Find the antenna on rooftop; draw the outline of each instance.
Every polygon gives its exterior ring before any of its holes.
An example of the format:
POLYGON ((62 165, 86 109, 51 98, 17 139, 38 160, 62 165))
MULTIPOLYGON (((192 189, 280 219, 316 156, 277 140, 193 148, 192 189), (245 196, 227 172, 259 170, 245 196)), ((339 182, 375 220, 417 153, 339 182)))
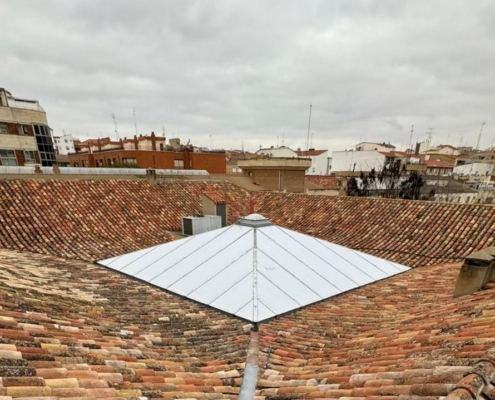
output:
POLYGON ((135 133, 137 137, 138 133, 136 118, 136 111, 134 106, 133 108, 134 119, 135 127, 135 133))
POLYGON ((409 163, 410 159, 412 152, 412 138, 414 130, 414 125, 412 125, 410 133, 409 149, 408 154, 408 161, 409 163))
POLYGON ((311 116, 312 108, 312 104, 310 104, 309 115, 308 127, 307 142, 307 150, 309 150, 309 138, 310 132, 311 116))
POLYGON ((314 133, 312 131, 311 135, 310 144, 308 149, 309 151, 309 148, 312 148, 312 144, 313 138, 314 133))
POLYGON ((429 126, 428 130, 429 130, 427 138, 428 143, 429 142, 433 141, 432 140, 433 133, 432 132, 434 128, 430 128, 429 126))
POLYGON ((114 122, 114 125, 115 131, 114 131, 116 135, 116 139, 119 140, 119 138, 117 122, 115 115, 115 114, 112 113, 111 115, 114 122))
POLYGON ((282 146, 286 145, 285 144, 285 133, 282 133, 282 146))
POLYGON ((165 128, 166 127, 162 126, 163 133, 163 137, 165 137, 165 128))
POLYGON ((481 126, 481 129, 479 134, 477 143, 476 148, 478 151, 479 149, 481 136, 482 134, 483 128, 485 124, 485 122, 483 122, 481 126))

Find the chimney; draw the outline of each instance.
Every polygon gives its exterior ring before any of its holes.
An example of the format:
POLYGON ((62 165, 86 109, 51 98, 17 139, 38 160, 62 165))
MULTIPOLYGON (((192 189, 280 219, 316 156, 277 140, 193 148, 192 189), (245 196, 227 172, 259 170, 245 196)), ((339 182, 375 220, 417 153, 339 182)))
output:
POLYGON ((147 169, 146 172, 146 177, 147 183, 151 185, 155 185, 157 182, 157 177, 156 170, 154 169, 147 169))
POLYGON ((470 254, 465 259, 458 276, 454 293, 454 297, 457 297, 474 293, 484 288, 486 284, 490 281, 493 275, 494 265, 495 259, 491 253, 495 253, 495 248, 488 248, 470 254))

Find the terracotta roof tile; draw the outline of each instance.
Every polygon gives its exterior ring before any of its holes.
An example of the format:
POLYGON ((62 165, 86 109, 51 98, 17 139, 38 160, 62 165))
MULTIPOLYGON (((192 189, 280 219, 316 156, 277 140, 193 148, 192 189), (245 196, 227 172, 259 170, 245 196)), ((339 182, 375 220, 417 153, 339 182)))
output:
POLYGON ((329 176, 305 175, 305 180, 323 188, 328 189, 339 189, 340 187, 335 176, 329 176))
POLYGON ((278 225, 301 232, 413 267, 460 261, 471 252, 491 245, 495 239, 495 208, 490 205, 469 205, 369 198, 318 196, 256 192, 252 194, 254 201, 254 211, 263 215, 278 225))
MULTIPOLYGON (((390 399, 398 400, 474 398, 477 393, 490 394, 495 350, 489 350, 495 343, 495 282, 482 291, 455 300, 452 295, 460 264, 433 265, 453 261, 492 242, 495 208, 488 206, 445 205, 436 203, 256 193, 254 197, 255 209, 285 226, 412 265, 418 268, 280 317, 260 327, 259 336, 261 354, 257 398, 276 399, 303 398, 390 399)), ((104 215, 85 223, 83 217, 74 217, 83 227, 72 233, 59 227, 63 208, 82 215, 80 205, 67 205, 52 191, 54 183, 0 182, 0 198, 8 207, 0 209, 0 218, 10 222, 0 233, 0 240, 25 252, 0 249, 0 396, 58 398, 65 397, 120 398, 236 398, 241 384, 248 340, 246 325, 225 315, 97 266, 60 257, 82 257, 143 244, 152 237, 140 232, 129 245, 113 239, 104 230, 104 215), (55 230, 40 238, 28 234, 38 219, 55 230), (16 205, 26 193, 32 193, 34 205, 16 205), (30 240, 35 251, 52 252, 59 257, 27 253, 30 240), (53 204, 52 209, 40 208, 45 194, 53 204), (98 241, 104 237, 108 248, 101 250, 98 241)), ((141 205, 146 198, 152 206, 146 210, 171 209, 178 215, 186 206, 174 206, 175 199, 199 208, 202 193, 213 188, 239 215, 245 214, 249 203, 247 193, 218 182, 178 183, 168 188, 126 182, 120 189, 117 183, 108 182, 107 198, 103 188, 90 182, 65 182, 57 189, 68 195, 86 186, 99 195, 84 194, 82 204, 101 207, 101 199, 118 198, 123 205, 141 205), (171 194, 167 201, 162 199, 168 189, 171 194), (140 193, 126 197, 125 191, 140 193)), ((137 210, 123 206, 115 210, 118 227, 131 226, 132 219, 143 217, 152 232, 159 232, 157 222, 137 210)))
MULTIPOLYGON (((21 353, 21 358, 0 358, 3 391, 14 396, 71 397, 161 397, 166 396, 195 398, 212 395, 221 398, 236 397, 241 383, 248 339, 245 324, 208 308, 169 294, 111 271, 79 261, 67 261, 50 256, 0 250, 0 318, 10 322, 9 328, 0 330, 1 351, 21 353), (44 360, 29 360, 33 354, 43 355, 44 360)), ((468 390, 490 390, 486 385, 479 386, 476 378, 462 378, 466 372, 480 376, 485 383, 495 368, 490 360, 476 363, 480 358, 492 359, 492 353, 486 351, 495 344, 495 284, 490 282, 486 290, 458 299, 451 298, 460 265, 447 264, 417 269, 347 293, 278 318, 260 327, 261 368, 257 392, 258 396, 270 398, 325 398, 428 399, 468 390)))
POLYGON ((0 247, 93 261, 166 242, 176 238, 169 231, 181 231, 181 216, 202 214, 201 196, 204 192, 229 204, 229 223, 233 223, 239 216, 248 214, 248 192, 229 183, 212 181, 174 181, 151 186, 145 182, 133 181, 78 181, 27 180, 23 181, 0 181, 0 247))

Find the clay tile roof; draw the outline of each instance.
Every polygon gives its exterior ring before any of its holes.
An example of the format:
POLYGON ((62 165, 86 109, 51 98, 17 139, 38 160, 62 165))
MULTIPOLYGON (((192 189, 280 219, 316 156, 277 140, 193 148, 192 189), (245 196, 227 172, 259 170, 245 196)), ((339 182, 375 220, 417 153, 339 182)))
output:
POLYGON ((323 188, 328 189, 338 189, 339 187, 337 180, 335 176, 325 176, 309 175, 305 175, 305 180, 323 188))
MULTIPOLYGON (((249 326, 228 316, 101 267, 76 260, 69 261, 45 255, 0 250, 0 390, 7 396, 49 398, 58 397, 169 398, 234 399, 239 393, 249 336, 249 326)), ((447 264, 416 269, 366 286, 288 314, 260 326, 260 369, 256 393, 259 398, 328 398, 401 400, 436 399, 442 396, 491 390, 488 383, 493 375, 492 348, 495 344, 495 283, 489 283, 485 290, 458 300, 452 296, 460 264, 447 264)))
POLYGON ((224 204, 228 203, 226 201, 219 193, 211 191, 206 191, 202 193, 208 198, 215 204, 224 204))
POLYGON ((328 150, 309 150, 305 151, 296 151, 297 155, 300 156, 317 156, 322 154, 326 152, 328 150))
POLYGON ((446 161, 436 160, 425 160, 424 164, 425 163, 428 167, 450 168, 452 168, 455 166, 451 163, 445 162, 446 161))
POLYGON ((177 181, 152 186, 145 182, 124 180, 104 181, 77 180, 65 181, 43 180, 0 181, 0 247, 55 255, 67 258, 77 258, 91 261, 166 242, 175 239, 169 231, 180 231, 182 216, 202 214, 201 196, 206 190, 212 196, 225 199, 229 207, 229 223, 234 223, 239 216, 248 215, 248 191, 225 182, 177 181))
POLYGON ((253 194, 255 211, 266 216, 276 224, 333 242, 413 267, 460 261, 471 252, 491 245, 495 240, 495 208, 490 205, 470 205, 372 198, 317 196, 306 195, 257 192, 253 194), (470 227, 485 227, 475 229, 470 227))
MULTIPOLYGON (((230 317, 122 275, 73 258, 92 260, 130 251, 168 240, 171 230, 178 229, 182 212, 200 213, 201 194, 210 190, 225 198, 229 206, 229 221, 249 212, 249 192, 223 182, 173 182, 151 186, 143 182, 121 181, 0 181, 0 300, 0 395, 9 398, 169 398, 236 399, 242 379, 249 327, 230 317)), ((470 398, 493 397, 490 380, 495 341, 495 283, 491 281, 483 291, 455 299, 452 295, 462 259, 474 251, 493 245, 495 238, 495 207, 487 205, 469 205, 397 200, 317 196, 260 192, 252 194, 254 211, 263 214, 279 225, 417 268, 403 274, 354 290, 280 317, 260 327, 260 371, 256 394, 261 399, 328 398, 402 400, 470 398)))

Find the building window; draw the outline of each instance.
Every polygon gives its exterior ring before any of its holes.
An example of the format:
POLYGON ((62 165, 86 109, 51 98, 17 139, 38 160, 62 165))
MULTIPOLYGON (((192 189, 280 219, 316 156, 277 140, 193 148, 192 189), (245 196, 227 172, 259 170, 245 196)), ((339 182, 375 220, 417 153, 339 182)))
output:
POLYGON ((69 146, 66 146, 66 150, 69 150, 69 146))
POLYGON ((25 150, 24 153, 25 159, 25 163, 28 164, 34 164, 36 161, 34 151, 25 150))
POLYGON ((8 134, 8 125, 5 123, 0 123, 0 134, 8 134))
POLYGON ((184 160, 180 159, 175 159, 174 162, 174 168, 177 169, 184 169, 184 160))
POLYGON ((73 166, 75 167, 79 167, 79 162, 74 162, 73 166))
POLYGON ((2 165, 7 166, 17 166, 18 164, 16 156, 14 150, 0 150, 0 158, 2 162, 2 165))
POLYGON ((87 167, 88 165, 88 161, 86 160, 82 160, 82 167, 87 167))
POLYGON ((68 143, 68 140, 66 139, 64 139, 65 143, 68 143))
POLYGON ((124 165, 131 166, 137 166, 137 162, 136 158, 123 158, 122 161, 124 165))
POLYGON ((19 123, 18 127, 18 131, 19 135, 29 135, 29 130, 27 125, 20 125, 19 123))

